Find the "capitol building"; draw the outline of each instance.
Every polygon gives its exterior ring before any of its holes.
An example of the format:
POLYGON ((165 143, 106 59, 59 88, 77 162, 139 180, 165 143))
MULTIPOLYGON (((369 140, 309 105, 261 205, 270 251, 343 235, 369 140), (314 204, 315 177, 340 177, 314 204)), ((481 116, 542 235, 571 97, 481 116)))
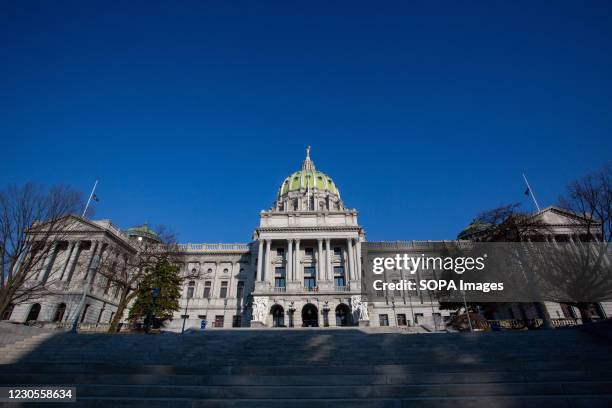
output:
MULTIPOLYGON (((331 177, 316 168, 308 149, 300 168, 282 181, 272 208, 260 212, 259 225, 254 232, 251 242, 240 244, 179 244, 176 256, 183 276, 194 276, 185 280, 179 310, 166 325, 166 330, 254 327, 297 327, 378 326, 420 327, 431 331, 440 330, 452 311, 439 309, 438 304, 427 292, 409 291, 386 297, 384 301, 368 302, 362 296, 361 282, 362 264, 361 244, 365 241, 365 231, 359 223, 357 210, 345 206, 338 187, 331 177)), ((110 252, 117 260, 125 259, 136 252, 134 242, 143 240, 158 241, 157 235, 146 224, 122 231, 107 220, 92 220, 73 216, 76 226, 55 245, 43 265, 37 279, 44 279, 50 275, 59 276, 52 292, 43 298, 12 306, 2 319, 19 322, 32 321, 67 324, 77 319, 81 324, 102 325, 111 322, 117 309, 119 291, 101 274, 96 273, 95 260, 110 252)), ((571 237, 576 231, 576 223, 567 219, 573 215, 550 206, 535 215, 556 228, 557 233, 571 237)), ((559 304, 547 303, 548 313, 555 318, 579 317, 575 309, 559 304)), ((503 318, 537 318, 539 312, 532 307, 518 311, 514 307, 500 312, 503 318)), ((603 318, 611 312, 609 305, 594 305, 593 315, 603 318)), ((403 244, 417 253, 431 241, 409 241, 403 244)), ((384 246, 397 244, 381 242, 371 244, 384 246)), ((470 231, 466 229, 463 236, 468 240, 470 231)))

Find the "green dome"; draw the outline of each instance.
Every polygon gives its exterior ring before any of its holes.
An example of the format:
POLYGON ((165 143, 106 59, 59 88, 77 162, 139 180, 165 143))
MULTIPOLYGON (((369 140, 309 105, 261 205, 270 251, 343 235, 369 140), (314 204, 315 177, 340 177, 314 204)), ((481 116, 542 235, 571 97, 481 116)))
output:
POLYGON ((491 224, 483 222, 477 219, 476 219, 458 234, 458 239, 461 239, 477 233, 482 232, 490 228, 491 224))
POLYGON ((151 229, 147 223, 141 225, 132 227, 127 229, 125 233, 128 237, 141 237, 149 239, 154 241, 161 242, 159 235, 155 231, 151 229))
POLYGON ((314 170, 302 170, 295 172, 285 179, 280 190, 280 195, 283 195, 291 191, 295 191, 303 189, 311 189, 315 188, 319 190, 327 191, 334 194, 339 195, 339 192, 334 182, 329 176, 322 172, 314 170))
POLYGON ((279 190, 279 197, 293 191, 307 190, 316 189, 320 191, 325 191, 339 196, 340 194, 338 188, 330 177, 324 173, 316 170, 314 164, 310 158, 310 147, 308 147, 306 153, 306 158, 304 161, 300 170, 293 173, 284 180, 279 190))

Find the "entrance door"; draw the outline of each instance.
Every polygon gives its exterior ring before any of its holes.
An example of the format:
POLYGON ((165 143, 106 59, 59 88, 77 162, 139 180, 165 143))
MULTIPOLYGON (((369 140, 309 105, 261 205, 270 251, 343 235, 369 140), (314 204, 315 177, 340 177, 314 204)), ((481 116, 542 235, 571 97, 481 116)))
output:
POLYGON ((344 304, 341 304, 336 307, 336 326, 349 326, 350 324, 350 310, 348 306, 344 304))
POLYGON ((278 305, 274 305, 271 310, 271 313, 273 317, 273 327, 284 327, 284 310, 282 306, 278 305))
POLYGON ((312 304, 306 304, 302 310, 302 327, 318 327, 318 309, 312 304))

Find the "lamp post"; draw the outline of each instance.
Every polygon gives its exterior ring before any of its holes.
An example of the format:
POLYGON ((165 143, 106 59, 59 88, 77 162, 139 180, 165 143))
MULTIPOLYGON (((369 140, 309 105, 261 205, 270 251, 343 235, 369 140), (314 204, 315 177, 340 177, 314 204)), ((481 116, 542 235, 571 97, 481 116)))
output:
POLYGON ((324 327, 328 327, 329 325, 329 312, 330 308, 328 304, 328 301, 325 301, 322 310, 323 310, 324 318, 324 327))
POLYGON ((397 316, 395 306, 395 301, 394 297, 391 297, 392 311, 393 309, 394 319, 394 323, 397 327, 397 316))
POLYGON ((470 332, 473 332, 473 329, 471 321, 469 314, 469 311, 465 295, 465 291, 462 291, 463 300, 467 318, 469 326, 470 332))
POLYGON ((296 309, 293 301, 291 301, 288 309, 289 315, 289 327, 294 327, 294 313, 296 309))
POLYGON ((189 317, 188 313, 187 315, 189 301, 191 298, 191 296, 188 296, 186 300, 186 306, 185 304, 184 314, 180 317, 182 317, 183 321, 182 327, 181 334, 183 334, 185 330, 186 321, 189 317))

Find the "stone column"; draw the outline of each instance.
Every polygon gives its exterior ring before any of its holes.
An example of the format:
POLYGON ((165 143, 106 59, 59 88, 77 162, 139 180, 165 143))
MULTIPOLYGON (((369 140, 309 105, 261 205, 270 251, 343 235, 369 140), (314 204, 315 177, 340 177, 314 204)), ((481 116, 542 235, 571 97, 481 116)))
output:
POLYGON ((326 275, 328 280, 332 280, 333 282, 333 272, 331 260, 330 247, 330 240, 329 238, 325 240, 326 244, 326 275))
POLYGON ((57 249, 57 242, 53 242, 47 245, 47 253, 44 260, 42 267, 38 274, 38 279, 41 280, 46 281, 51 268, 53 267, 54 260, 57 249))
POLYGON ((356 240, 356 279, 354 280, 361 280, 361 276, 362 272, 361 267, 362 269, 361 260, 361 245, 359 241, 359 237, 356 240))
POLYGON ((70 284, 74 271, 76 263, 77 264, 80 253, 81 247, 81 241, 77 241, 74 246, 73 252, 71 254, 66 270, 67 275, 66 282, 70 284))
POLYGON ((319 238, 317 241, 318 241, 318 246, 317 255, 318 259, 317 266, 317 276, 318 274, 317 281, 324 281, 328 280, 325 271, 323 260, 323 252, 322 239, 319 238))
POLYGON ((233 295, 234 287, 236 283, 235 275, 239 272, 239 262, 231 262, 231 267, 229 272, 230 274, 228 285, 228 289, 227 298, 236 297, 234 296, 233 295))
POLYGON ((288 239, 287 241, 288 251, 287 249, 286 266, 286 282, 290 282, 293 281, 293 244, 291 239, 288 239))
MULTIPOLYGON (((266 281, 270 282, 270 274, 271 276, 270 270, 271 264, 270 260, 271 240, 267 238, 266 243, 266 249, 264 269, 264 281, 266 281)), ((272 282, 274 281, 272 277, 272 282)))
POLYGON ((61 281, 64 279, 65 273, 70 262, 70 260, 76 244, 76 241, 71 241, 68 246, 66 250, 66 255, 63 267, 62 268, 59 280, 61 281))
POLYGON ((300 285, 303 285, 303 274, 302 269, 300 265, 300 239, 296 239, 295 241, 296 245, 295 256, 294 281, 299 282, 300 282, 300 285))
POLYGON ((258 261, 257 266, 256 277, 255 281, 263 281, 263 272, 262 265, 264 255, 263 250, 263 240, 260 239, 259 242, 258 261))
POLYGON ((348 276, 350 276, 350 280, 355 280, 354 275, 354 264, 353 243, 353 239, 348 237, 347 242, 348 253, 349 263, 349 272, 348 276))
POLYGON ((95 254, 100 244, 98 241, 93 241, 92 240, 89 252, 90 251, 84 264, 84 270, 80 270, 78 271, 78 275, 82 280, 86 279, 89 273, 90 268, 94 259, 95 254))

